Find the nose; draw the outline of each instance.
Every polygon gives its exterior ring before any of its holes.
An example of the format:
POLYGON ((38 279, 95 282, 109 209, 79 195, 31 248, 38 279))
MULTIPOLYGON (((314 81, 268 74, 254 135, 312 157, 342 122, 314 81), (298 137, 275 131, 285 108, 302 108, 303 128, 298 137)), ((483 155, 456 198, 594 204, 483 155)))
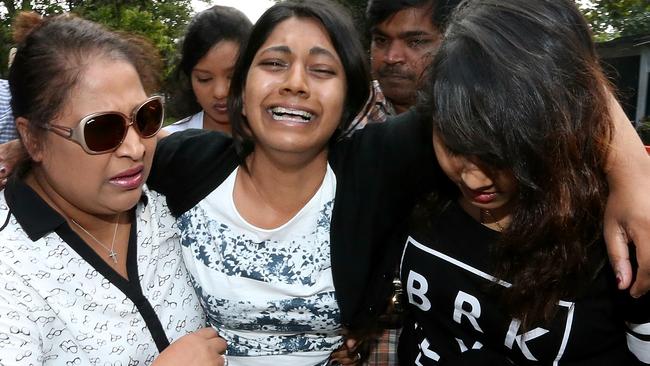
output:
POLYGON ((218 100, 221 100, 227 98, 229 90, 229 86, 230 82, 229 79, 225 78, 219 78, 215 80, 215 81, 213 89, 213 97, 218 100))
POLYGON ((146 149, 143 143, 142 138, 136 131, 133 125, 130 125, 128 128, 127 133, 124 140, 121 144, 116 151, 116 154, 121 157, 125 157, 129 158, 134 161, 139 161, 143 158, 146 149))
POLYGON ((465 160, 461 174, 461 178, 465 186, 470 189, 475 190, 480 190, 489 188, 495 184, 492 179, 483 168, 473 162, 469 160, 465 159, 465 160))
POLYGON ((405 62, 405 46, 403 42, 397 41, 391 41, 386 50, 386 55, 384 59, 386 64, 399 64, 405 62))
POLYGON ((280 93, 284 95, 288 94, 300 96, 305 98, 309 98, 310 94, 307 78, 306 71, 302 65, 298 63, 294 63, 287 72, 286 77, 282 86, 280 93))

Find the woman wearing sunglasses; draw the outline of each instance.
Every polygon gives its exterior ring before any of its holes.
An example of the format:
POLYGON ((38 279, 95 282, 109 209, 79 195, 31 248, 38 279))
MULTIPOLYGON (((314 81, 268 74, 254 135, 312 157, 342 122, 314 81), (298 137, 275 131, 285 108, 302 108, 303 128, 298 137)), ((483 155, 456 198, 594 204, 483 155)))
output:
POLYGON ((0 200, 0 274, 0 360, 4 365, 88 365, 92 364, 219 365, 226 361, 219 354, 226 346, 212 329, 202 329, 206 321, 181 260, 177 231, 161 197, 147 190, 143 185, 149 173, 156 142, 155 136, 163 122, 163 99, 158 96, 147 97, 143 86, 155 79, 151 58, 141 51, 142 42, 135 44, 91 22, 66 15, 43 20, 35 14, 22 13, 16 22, 29 28, 18 48, 9 79, 17 127, 29 157, 11 178, 0 200))

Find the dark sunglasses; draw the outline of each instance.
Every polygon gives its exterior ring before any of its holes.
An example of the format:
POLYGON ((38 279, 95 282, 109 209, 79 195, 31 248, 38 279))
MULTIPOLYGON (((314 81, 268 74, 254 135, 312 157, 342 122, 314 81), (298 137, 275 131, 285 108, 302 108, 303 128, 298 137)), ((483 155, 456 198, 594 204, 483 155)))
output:
POLYGON ((88 154, 100 154, 114 151, 122 144, 127 134, 129 126, 133 125, 136 132, 143 138, 151 138, 161 129, 164 118, 164 98, 160 96, 152 96, 134 109, 130 117, 116 111, 93 113, 81 119, 77 126, 73 128, 52 124, 47 124, 40 126, 80 145, 88 154))

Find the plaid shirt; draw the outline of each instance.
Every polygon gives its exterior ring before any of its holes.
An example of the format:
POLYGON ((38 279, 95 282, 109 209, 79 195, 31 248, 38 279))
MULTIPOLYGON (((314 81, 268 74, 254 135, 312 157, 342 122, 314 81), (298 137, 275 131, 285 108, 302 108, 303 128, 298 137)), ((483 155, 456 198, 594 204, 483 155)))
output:
POLYGON ((348 128, 345 133, 346 136, 354 132, 355 130, 364 128, 369 123, 373 123, 384 122, 388 116, 392 116, 397 115, 391 102, 386 99, 377 80, 373 80, 371 86, 370 95, 362 111, 357 115, 348 128))
POLYGON ((366 366, 398 366, 398 362, 397 349, 399 337, 402 328, 397 329, 386 329, 379 340, 376 348, 372 351, 366 364, 366 366))
POLYGON ((4 143, 14 139, 18 138, 14 120, 10 104, 11 97, 7 80, 0 79, 0 143, 4 143))

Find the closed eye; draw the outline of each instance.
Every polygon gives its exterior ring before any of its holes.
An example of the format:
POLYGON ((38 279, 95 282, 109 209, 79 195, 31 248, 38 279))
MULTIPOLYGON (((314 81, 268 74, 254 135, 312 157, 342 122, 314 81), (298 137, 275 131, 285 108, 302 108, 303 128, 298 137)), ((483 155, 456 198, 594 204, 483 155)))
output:
POLYGON ((266 59, 268 60, 263 60, 258 64, 265 68, 272 70, 282 69, 282 68, 286 67, 287 63, 283 61, 278 59, 266 59))
POLYGON ((336 76, 337 72, 333 69, 325 66, 315 66, 310 68, 311 71, 318 75, 324 76, 327 77, 332 76, 336 76))

